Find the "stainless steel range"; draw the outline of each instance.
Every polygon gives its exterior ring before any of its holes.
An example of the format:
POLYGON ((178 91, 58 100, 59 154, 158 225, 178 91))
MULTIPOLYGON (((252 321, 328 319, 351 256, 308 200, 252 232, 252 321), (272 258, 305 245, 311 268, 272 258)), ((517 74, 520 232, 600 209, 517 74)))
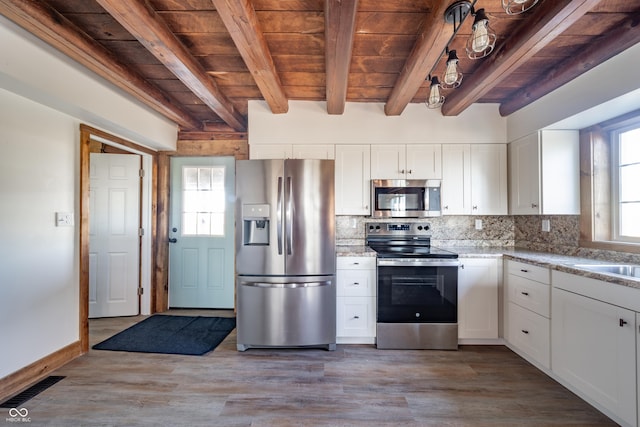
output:
POLYGON ((386 349, 440 349, 455 350, 458 346, 457 302, 459 261, 456 253, 431 246, 431 225, 427 222, 402 222, 398 223, 366 223, 366 244, 377 252, 377 348, 386 349))

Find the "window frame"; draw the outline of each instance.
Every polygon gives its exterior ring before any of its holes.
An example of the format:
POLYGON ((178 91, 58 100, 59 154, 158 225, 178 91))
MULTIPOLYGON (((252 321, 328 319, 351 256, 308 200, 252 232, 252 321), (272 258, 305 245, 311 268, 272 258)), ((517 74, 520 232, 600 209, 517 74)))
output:
POLYGON ((581 203, 580 230, 580 247, 636 253, 640 253, 640 242, 620 241, 616 239, 616 221, 614 217, 616 201, 612 190, 617 179, 614 175, 614 164, 612 160, 615 154, 612 135, 626 128, 640 125, 640 110, 636 110, 626 114, 581 130, 580 135, 580 181, 581 203))

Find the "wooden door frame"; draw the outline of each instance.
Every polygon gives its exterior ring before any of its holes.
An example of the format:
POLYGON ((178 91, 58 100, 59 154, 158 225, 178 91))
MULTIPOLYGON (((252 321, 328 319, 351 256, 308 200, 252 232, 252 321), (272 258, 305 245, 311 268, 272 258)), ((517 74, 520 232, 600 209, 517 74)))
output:
POLYGON ((80 129, 80 197, 79 216, 80 220, 79 229, 79 332, 81 351, 85 354, 89 349, 89 327, 88 323, 89 285, 89 227, 90 157, 92 136, 113 144, 124 152, 150 156, 151 160, 151 210, 150 238, 151 244, 151 263, 150 288, 151 312, 154 312, 156 291, 154 268, 157 264, 156 256, 157 252, 156 248, 157 242, 156 236, 157 222, 156 216, 157 196, 157 170, 158 156, 156 152, 147 148, 97 129, 81 124, 80 129))

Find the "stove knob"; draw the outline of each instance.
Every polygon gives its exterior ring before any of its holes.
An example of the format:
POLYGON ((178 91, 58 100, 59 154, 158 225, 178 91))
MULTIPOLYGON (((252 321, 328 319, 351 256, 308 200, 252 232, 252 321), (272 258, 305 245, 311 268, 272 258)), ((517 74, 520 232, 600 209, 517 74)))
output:
POLYGON ((416 227, 419 229, 417 230, 421 230, 424 228, 421 226, 416 227))
POLYGON ((376 228, 376 230, 380 230, 381 227, 378 225, 374 228, 376 228))

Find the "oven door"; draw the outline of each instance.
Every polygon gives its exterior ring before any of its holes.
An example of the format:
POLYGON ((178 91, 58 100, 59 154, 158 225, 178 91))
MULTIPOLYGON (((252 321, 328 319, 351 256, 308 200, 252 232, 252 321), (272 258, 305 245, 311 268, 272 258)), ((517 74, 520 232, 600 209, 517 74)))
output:
POLYGON ((457 298, 458 288, 457 284, 459 260, 431 259, 378 259, 378 294, 377 319, 378 323, 457 323, 457 298))

